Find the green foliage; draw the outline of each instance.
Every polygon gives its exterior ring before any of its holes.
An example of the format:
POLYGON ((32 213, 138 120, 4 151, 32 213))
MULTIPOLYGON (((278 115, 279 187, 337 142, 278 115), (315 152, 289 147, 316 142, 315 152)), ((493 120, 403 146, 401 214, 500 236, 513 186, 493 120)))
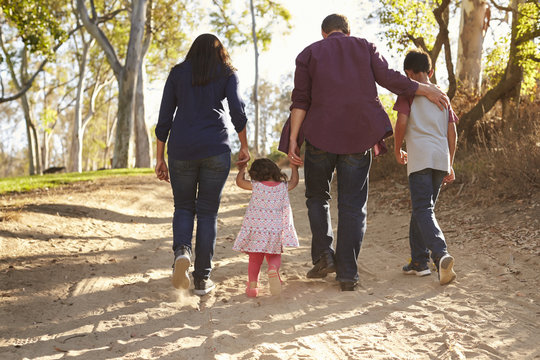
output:
POLYGON ((54 55, 55 47, 64 42, 67 38, 67 33, 62 27, 62 19, 65 14, 65 7, 68 1, 48 0, 0 0, 0 8, 9 21, 18 31, 22 40, 32 53, 37 53, 50 58, 54 55))
POLYGON ((97 171, 78 173, 50 174, 38 176, 30 176, 12 177, 0 179, 0 194, 3 194, 11 192, 25 192, 37 189, 46 189, 60 186, 75 182, 86 181, 90 181, 101 178, 117 176, 136 176, 149 174, 153 174, 153 169, 118 169, 97 171))
MULTIPOLYGON (((210 13, 211 24, 216 29, 218 33, 224 37, 228 47, 243 46, 247 44, 253 43, 252 35, 250 7, 249 0, 214 0, 217 10, 210 13), (240 12, 235 9, 245 9, 240 12)), ((268 0, 254 0, 254 9, 256 20, 256 32, 257 40, 263 51, 268 49, 272 38, 272 33, 277 25, 281 23, 285 25, 287 32, 292 27, 290 23, 291 17, 290 13, 284 6, 277 2, 268 0)))
MULTIPOLYGON (((540 57, 540 49, 538 37, 533 35, 540 30, 540 9, 536 3, 528 2, 519 6, 520 20, 518 25, 517 38, 513 40, 518 42, 517 51, 518 64, 523 70, 523 78, 521 86, 521 94, 533 98, 537 92, 537 85, 540 78, 540 65, 538 61, 540 57), (524 39, 529 39, 526 41, 521 41, 524 39)), ((493 47, 489 49, 483 59, 483 75, 485 90, 489 90, 495 86, 502 80, 509 60, 510 52, 511 34, 507 34, 497 39, 496 39, 493 47)))
POLYGON ((396 98, 397 97, 391 94, 381 94, 380 93, 379 98, 385 110, 388 115, 393 126, 395 125, 397 118, 397 112, 393 110, 393 107, 395 103, 396 98))
POLYGON ((287 155, 277 149, 279 144, 280 143, 276 142, 271 146, 270 152, 267 157, 268 158, 278 164, 278 165, 287 161, 287 155))
POLYGON ((379 38, 391 49, 395 49, 399 52, 404 52, 410 47, 411 37, 419 39, 423 39, 428 49, 432 48, 435 41, 435 36, 438 32, 439 28, 432 11, 439 5, 440 1, 424 0, 415 1, 401 0, 379 0, 381 7, 371 17, 377 17, 384 30, 379 34, 379 38))
POLYGON ((510 38, 509 34, 507 34, 495 40, 493 48, 489 49, 483 58, 483 76, 482 74, 483 84, 486 88, 485 90, 490 90, 500 82, 503 77, 508 61, 509 54, 508 49, 510 45, 510 38))
POLYGON ((43 130, 49 134, 51 134, 53 130, 51 127, 57 120, 58 116, 57 111, 53 109, 49 108, 45 108, 42 112, 40 118, 40 123, 43 130))
POLYGON ((151 81, 162 76, 175 64, 179 63, 187 52, 189 38, 193 30, 202 17, 201 9, 196 2, 189 0, 177 1, 179 0, 161 0, 153 3, 152 16, 152 42, 146 58, 146 69, 151 81))
POLYGON ((534 2, 530 1, 521 5, 518 10, 520 14, 517 37, 519 39, 527 39, 533 37, 530 41, 525 41, 518 46, 518 63, 522 68, 524 73, 521 90, 523 95, 529 96, 533 97, 536 92, 536 87, 540 78, 540 64, 538 61, 540 58, 540 42, 538 36, 534 37, 532 34, 537 34, 540 30, 540 6, 534 2))

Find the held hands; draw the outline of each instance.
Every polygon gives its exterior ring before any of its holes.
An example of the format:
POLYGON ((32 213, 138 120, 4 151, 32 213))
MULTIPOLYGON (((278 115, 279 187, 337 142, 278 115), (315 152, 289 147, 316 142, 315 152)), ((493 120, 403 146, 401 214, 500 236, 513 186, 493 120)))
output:
POLYGON ((452 183, 455 179, 455 173, 453 167, 451 167, 450 174, 449 174, 443 178, 443 185, 446 185, 452 183))
POLYGON ((162 181, 166 181, 166 182, 170 183, 168 169, 167 165, 163 159, 157 161, 155 169, 155 173, 156 173, 158 179, 162 181))
POLYGON ((296 141, 297 140, 291 140, 290 139, 288 156, 291 166, 302 166, 303 162, 300 156, 300 150, 296 141))
POLYGON ((249 151, 247 147, 241 147, 239 152, 238 155, 238 160, 236 163, 237 168, 240 169, 245 168, 250 159, 250 156, 249 151))
POLYGON ((400 164, 404 165, 407 164, 408 160, 408 153, 401 149, 397 150, 397 148, 395 152, 396 161, 400 164))

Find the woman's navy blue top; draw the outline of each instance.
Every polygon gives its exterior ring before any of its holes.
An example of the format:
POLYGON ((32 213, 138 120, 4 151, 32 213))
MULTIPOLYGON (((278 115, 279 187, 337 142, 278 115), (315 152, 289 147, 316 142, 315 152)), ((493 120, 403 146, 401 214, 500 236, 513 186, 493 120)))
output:
POLYGON ((236 132, 242 131, 246 124, 247 118, 244 110, 245 106, 238 92, 238 78, 235 73, 218 78, 204 86, 192 86, 192 68, 189 60, 173 67, 165 84, 158 120, 155 131, 156 137, 163 142, 168 142, 168 157, 180 160, 194 160, 217 155, 230 151, 230 147, 225 120, 225 114, 222 102, 227 97, 230 116, 236 132))

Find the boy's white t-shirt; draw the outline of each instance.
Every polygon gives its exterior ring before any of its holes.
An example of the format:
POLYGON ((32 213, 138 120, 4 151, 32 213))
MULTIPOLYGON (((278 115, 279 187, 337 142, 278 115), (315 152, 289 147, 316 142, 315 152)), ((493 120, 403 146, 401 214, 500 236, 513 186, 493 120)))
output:
POLYGON ((448 127, 448 122, 455 122, 457 118, 452 110, 441 110, 424 96, 415 96, 411 103, 409 99, 399 97, 394 109, 409 115, 405 136, 406 147, 408 155, 407 171, 408 175, 414 172, 429 168, 444 171, 450 173, 450 156, 447 137, 448 127), (410 108, 406 105, 410 104, 410 108))

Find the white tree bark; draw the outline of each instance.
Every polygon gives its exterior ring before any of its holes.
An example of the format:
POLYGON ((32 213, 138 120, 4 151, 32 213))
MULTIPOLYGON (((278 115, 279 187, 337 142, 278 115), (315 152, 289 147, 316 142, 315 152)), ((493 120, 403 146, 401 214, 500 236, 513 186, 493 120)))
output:
POLYGON ((148 0, 132 0, 132 8, 130 34, 126 56, 124 65, 122 66, 119 61, 116 53, 110 42, 105 35, 89 15, 83 0, 77 0, 77 10, 86 29, 96 40, 104 52, 113 71, 118 82, 118 108, 115 141, 112 168, 125 168, 129 166, 129 160, 132 154, 131 137, 133 130, 135 103, 135 91, 140 64, 142 60, 143 40, 146 16, 146 8, 148 0))
POLYGON ((81 56, 79 62, 79 70, 76 96, 74 120, 70 152, 70 162, 69 171, 74 172, 82 172, 82 158, 83 136, 84 132, 83 125, 83 98, 86 80, 86 69, 89 49, 90 49, 91 42, 84 39, 84 34, 81 30, 81 35, 83 44, 81 56))
POLYGON ((482 64, 482 52, 485 29, 486 13, 488 9, 488 3, 484 0, 462 0, 461 7, 461 15, 460 32, 458 44, 457 66, 456 73, 460 89, 468 93, 477 94, 480 92, 482 64))
MULTIPOLYGON (((146 123, 144 100, 145 102, 144 84, 146 80, 146 74, 144 64, 144 58, 150 46, 152 36, 151 21, 151 10, 147 16, 146 32, 143 43, 142 53, 137 82, 135 105, 135 144, 136 160, 135 167, 140 168, 152 167, 152 145, 151 136, 146 123)), ((152 4, 150 2, 149 7, 150 8, 152 4)))
POLYGON ((145 98, 144 93, 144 85, 145 75, 143 62, 140 67, 137 82, 135 106, 136 107, 135 114, 135 142, 136 160, 135 167, 140 168, 144 168, 151 167, 152 151, 150 133, 146 123, 144 102, 145 98))
POLYGON ((258 63, 259 54, 258 49, 258 40, 256 30, 256 20, 254 8, 253 0, 250 0, 250 8, 252 20, 252 38, 254 47, 255 63, 255 78, 253 88, 253 98, 255 113, 255 123, 254 146, 254 151, 257 157, 260 155, 260 150, 259 146, 260 138, 260 123, 258 93, 259 72, 258 63))

